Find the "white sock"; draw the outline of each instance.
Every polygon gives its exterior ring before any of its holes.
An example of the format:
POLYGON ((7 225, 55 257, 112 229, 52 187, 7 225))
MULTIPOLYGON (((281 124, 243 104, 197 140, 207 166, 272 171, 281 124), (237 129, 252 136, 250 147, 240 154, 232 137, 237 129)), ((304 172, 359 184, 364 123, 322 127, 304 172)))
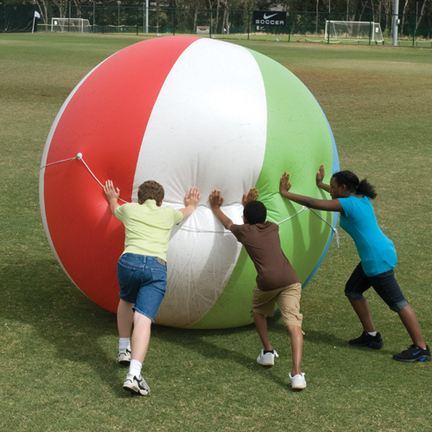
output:
POLYGON ((370 336, 375 337, 377 334, 377 332, 375 331, 373 332, 367 332, 370 336))
POLYGON ((133 374, 134 376, 139 377, 141 376, 142 362, 141 364, 138 360, 132 359, 130 362, 129 373, 133 374))
POLYGON ((129 349, 130 351, 130 338, 119 338, 119 350, 129 349))

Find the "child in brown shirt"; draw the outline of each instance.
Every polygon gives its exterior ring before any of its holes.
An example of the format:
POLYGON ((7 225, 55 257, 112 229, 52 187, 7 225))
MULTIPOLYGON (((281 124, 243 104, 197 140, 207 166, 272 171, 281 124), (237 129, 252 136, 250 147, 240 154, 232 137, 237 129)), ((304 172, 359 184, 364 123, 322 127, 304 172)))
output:
POLYGON ((277 303, 291 337, 293 364, 289 377, 293 389, 301 390, 306 387, 305 375, 301 371, 301 364, 303 344, 302 321, 302 315, 300 311, 301 283, 294 269, 282 251, 277 225, 271 222, 265 222, 267 211, 265 205, 257 200, 258 192, 255 188, 251 188, 248 194, 243 195, 242 202, 244 206, 243 225, 236 225, 222 211, 223 198, 219 190, 214 189, 209 196, 210 205, 213 212, 226 229, 231 231, 237 239, 245 248, 254 264, 257 271, 256 286, 253 291, 252 306, 252 311, 256 328, 263 345, 261 352, 257 359, 258 363, 264 366, 274 366, 274 359, 279 356, 270 343, 268 335, 266 315, 273 316, 276 302, 277 303))

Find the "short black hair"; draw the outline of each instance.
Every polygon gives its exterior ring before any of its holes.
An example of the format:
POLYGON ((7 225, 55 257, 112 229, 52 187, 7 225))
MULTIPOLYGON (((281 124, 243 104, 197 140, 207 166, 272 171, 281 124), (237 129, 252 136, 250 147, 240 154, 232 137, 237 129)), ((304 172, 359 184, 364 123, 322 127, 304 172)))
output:
POLYGON ((245 218, 249 224, 253 224, 264 223, 266 219, 267 211, 266 207, 262 202, 258 201, 250 201, 245 205, 243 214, 245 218))

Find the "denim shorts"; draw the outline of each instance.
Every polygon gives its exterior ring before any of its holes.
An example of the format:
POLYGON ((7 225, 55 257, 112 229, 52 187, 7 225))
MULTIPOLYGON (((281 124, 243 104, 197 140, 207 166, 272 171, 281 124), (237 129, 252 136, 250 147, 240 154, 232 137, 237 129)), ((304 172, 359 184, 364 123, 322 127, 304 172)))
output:
POLYGON ((389 307, 393 311, 397 312, 408 304, 395 278, 393 270, 388 271, 375 276, 367 276, 364 272, 361 263, 359 263, 347 282, 345 288, 345 295, 350 298, 355 299, 363 299, 363 293, 372 286, 377 293, 389 307))
POLYGON ((117 273, 120 290, 120 298, 126 302, 134 304, 134 310, 146 316, 153 322, 156 314, 165 295, 167 286, 167 264, 157 257, 140 255, 131 253, 125 253, 119 258, 117 266, 117 273))

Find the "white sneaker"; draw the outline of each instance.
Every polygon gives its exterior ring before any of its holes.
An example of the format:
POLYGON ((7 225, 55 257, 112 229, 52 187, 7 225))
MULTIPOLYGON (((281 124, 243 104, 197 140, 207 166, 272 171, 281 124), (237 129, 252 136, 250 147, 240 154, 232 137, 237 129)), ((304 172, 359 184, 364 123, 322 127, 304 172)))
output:
POLYGON ((306 386, 306 381, 304 377, 305 374, 303 373, 292 376, 290 371, 289 376, 291 383, 292 389, 299 390, 301 390, 305 388, 306 386))
POLYGON ((150 389, 148 385, 144 379, 140 376, 141 377, 136 377, 134 374, 128 373, 124 382, 123 387, 124 389, 140 395, 149 395, 150 393, 150 389))
POLYGON ((123 349, 119 350, 117 358, 117 362, 120 364, 129 364, 131 359, 131 353, 130 349, 126 348, 127 349, 123 349))
POLYGON ((277 350, 273 350, 273 354, 272 352, 268 352, 264 354, 264 350, 262 348, 261 352, 257 358, 257 363, 263 366, 273 366, 274 364, 274 358, 279 356, 276 351, 277 350))

